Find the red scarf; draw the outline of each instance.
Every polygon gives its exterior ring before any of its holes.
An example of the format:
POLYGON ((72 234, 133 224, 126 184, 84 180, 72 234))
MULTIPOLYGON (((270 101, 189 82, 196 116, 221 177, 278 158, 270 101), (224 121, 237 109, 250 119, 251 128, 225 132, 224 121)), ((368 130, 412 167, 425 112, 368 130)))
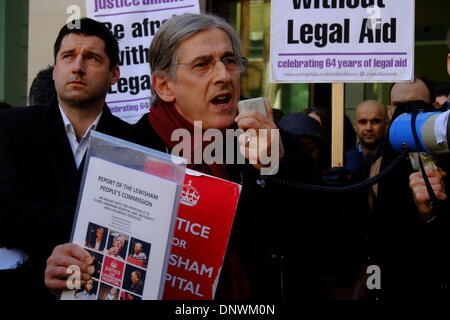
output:
MULTIPOLYGON (((173 104, 165 103, 160 103, 152 107, 148 117, 150 124, 155 131, 169 149, 173 149, 180 141, 172 141, 171 138, 173 131, 180 128, 187 129, 191 135, 191 159, 188 159, 188 168, 194 170, 220 178, 230 180, 224 164, 218 164, 214 163, 210 165, 203 162, 200 164, 194 164, 193 158, 195 153, 194 146, 194 125, 182 117, 173 104)), ((202 142, 201 148, 202 148, 201 152, 202 156, 204 150, 212 141, 202 142)), ((225 134, 221 136, 225 138, 225 134)))
MULTIPOLYGON (((162 102, 152 107, 148 117, 151 126, 162 140, 166 146, 172 149, 180 142, 171 140, 172 132, 176 129, 183 128, 188 130, 191 134, 191 159, 188 159, 188 168, 220 178, 230 180, 224 164, 215 164, 208 165, 202 162, 202 164, 193 164, 192 158, 194 157, 194 125, 189 122, 181 116, 174 106, 175 105, 162 102)), ((227 258, 224 263, 221 278, 221 284, 218 289, 216 295, 216 299, 235 300, 240 300, 249 299, 251 290, 249 282, 236 246, 231 243, 229 243, 227 258)), ((202 143, 202 154, 207 145, 213 142, 207 141, 202 143)), ((223 131, 223 137, 226 138, 223 131)))

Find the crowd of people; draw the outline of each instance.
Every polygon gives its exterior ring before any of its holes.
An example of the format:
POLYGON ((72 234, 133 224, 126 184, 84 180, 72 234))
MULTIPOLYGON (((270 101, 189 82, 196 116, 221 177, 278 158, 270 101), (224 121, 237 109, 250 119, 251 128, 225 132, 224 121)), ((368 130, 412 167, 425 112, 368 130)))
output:
MULTIPOLYGON (((177 144, 170 139, 174 130, 182 128, 194 134, 194 122, 201 121, 202 129, 241 129, 245 132, 228 148, 239 149, 247 163, 196 163, 188 158, 188 168, 241 184, 242 191, 216 294, 218 300, 282 299, 353 300, 391 300, 409 298, 448 298, 450 276, 448 208, 447 199, 449 158, 437 159, 438 169, 427 169, 426 173, 437 198, 442 201, 439 207, 431 207, 424 177, 413 169, 409 158, 403 160, 377 184, 346 193, 320 192, 293 188, 262 177, 263 169, 274 165, 276 178, 326 185, 330 166, 331 118, 329 110, 311 107, 300 113, 286 114, 275 121, 271 107, 266 99, 267 117, 251 109, 237 114, 237 104, 241 97, 240 78, 248 63, 240 52, 240 40, 235 30, 221 18, 206 14, 184 14, 170 19, 159 29, 148 49, 152 80, 152 108, 133 126, 111 114, 105 100, 109 87, 118 81, 120 75, 118 42, 103 24, 87 18, 79 20, 80 28, 62 27, 54 44, 54 65, 42 70, 34 82, 29 99, 31 107, 0 110, 0 266, 1 296, 53 299, 67 288, 68 268, 75 265, 81 269, 83 291, 77 293, 78 299, 93 299, 92 290, 96 284, 92 279, 94 258, 87 250, 69 242, 90 133, 95 130, 164 152, 170 152, 177 144), (372 287, 368 285, 372 273, 367 270, 380 270, 379 278, 372 287), (263 135, 261 129, 275 130, 279 135, 263 135), (275 164, 262 161, 268 153, 275 164)), ((389 126, 401 113, 410 112, 412 104, 420 104, 423 110, 445 112, 449 104, 442 96, 448 95, 448 90, 437 96, 431 83, 423 77, 416 77, 413 82, 393 84, 390 91, 390 103, 388 107, 375 100, 362 101, 356 108, 354 123, 346 116, 345 151, 346 184, 361 182, 382 172, 397 156, 388 141, 389 126)), ((85 246, 115 257, 136 261, 145 266, 149 260, 140 243, 134 243, 133 251, 127 258, 123 250, 125 239, 120 235, 116 236, 110 248, 106 248, 105 230, 100 227, 93 230, 85 246)), ((131 292, 142 292, 144 284, 139 271, 131 273, 131 292)))

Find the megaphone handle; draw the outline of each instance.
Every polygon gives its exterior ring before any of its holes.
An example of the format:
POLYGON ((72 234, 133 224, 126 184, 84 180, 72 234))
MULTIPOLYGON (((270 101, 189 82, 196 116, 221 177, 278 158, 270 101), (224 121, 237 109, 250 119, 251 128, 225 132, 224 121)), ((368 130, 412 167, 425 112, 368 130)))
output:
POLYGON ((421 152, 415 152, 413 153, 409 153, 409 157, 412 167, 415 171, 419 171, 420 170, 419 157, 420 157, 423 163, 425 169, 429 168, 437 170, 438 168, 435 162, 435 158, 431 156, 427 153, 421 152))
MULTIPOLYGON (((426 174, 424 166, 422 160, 422 158, 419 154, 418 159, 420 169, 423 178, 427 189, 427 191, 430 197, 430 206, 432 211, 435 211, 438 205, 439 201, 436 196, 429 181, 427 174, 426 174)), ((417 147, 418 146, 420 145, 419 139, 417 133, 416 123, 416 119, 418 114, 418 110, 416 105, 413 105, 412 107, 411 124, 414 141, 417 147)))

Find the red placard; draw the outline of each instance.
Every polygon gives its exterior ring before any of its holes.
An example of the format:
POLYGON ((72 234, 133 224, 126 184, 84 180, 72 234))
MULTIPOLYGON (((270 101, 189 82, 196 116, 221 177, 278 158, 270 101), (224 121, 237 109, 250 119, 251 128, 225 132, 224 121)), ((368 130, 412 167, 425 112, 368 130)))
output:
POLYGON ((241 188, 238 184, 188 170, 185 176, 185 182, 182 193, 178 215, 176 222, 164 294, 164 300, 213 300, 221 268, 223 264, 226 250, 237 206, 241 188))

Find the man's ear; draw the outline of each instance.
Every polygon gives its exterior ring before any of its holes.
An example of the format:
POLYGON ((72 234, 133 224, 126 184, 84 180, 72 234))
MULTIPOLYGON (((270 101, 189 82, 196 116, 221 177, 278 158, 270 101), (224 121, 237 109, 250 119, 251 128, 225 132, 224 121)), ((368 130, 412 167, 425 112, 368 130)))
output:
POLYGON ((449 76, 450 74, 450 54, 448 54, 447 61, 447 69, 449 76))
POLYGON ((152 75, 152 85, 153 87, 160 99, 164 101, 164 102, 173 103, 175 99, 174 93, 172 91, 169 84, 170 80, 165 75, 160 72, 154 72, 152 75))
POLYGON ((116 83, 117 83, 120 77, 120 70, 119 66, 115 66, 111 71, 112 76, 110 82, 111 86, 112 85, 116 83))
POLYGON ((395 109, 392 105, 388 105, 387 108, 388 122, 390 122, 394 113, 395 109))

